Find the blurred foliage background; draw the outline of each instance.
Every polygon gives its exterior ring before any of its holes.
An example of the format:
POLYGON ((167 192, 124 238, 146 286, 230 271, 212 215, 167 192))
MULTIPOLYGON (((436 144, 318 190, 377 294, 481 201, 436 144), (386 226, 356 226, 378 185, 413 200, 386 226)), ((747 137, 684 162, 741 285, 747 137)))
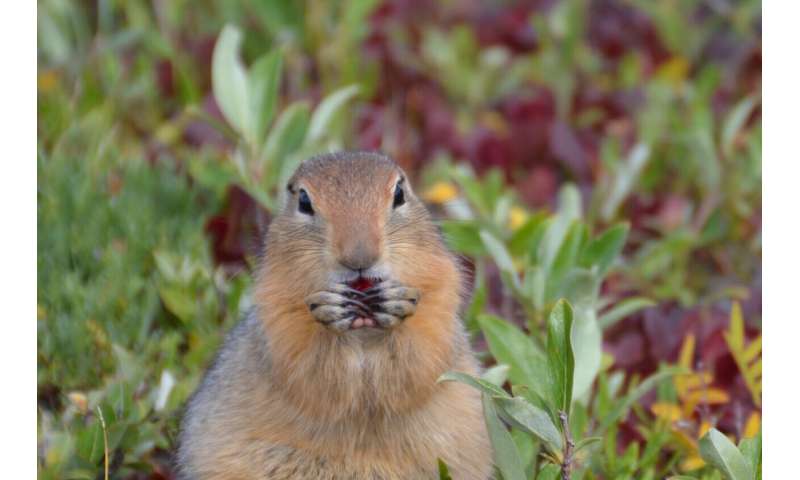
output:
MULTIPOLYGON (((750 0, 676 0, 386 1, 38 0, 38 461, 40 478, 170 479, 180 408, 193 390, 225 332, 248 307, 252 274, 283 178, 307 155, 341 148, 383 150, 408 171, 419 194, 430 204, 451 246, 462 255, 476 293, 463 314, 493 385, 537 387, 536 361, 549 343, 545 324, 558 298, 568 298, 574 309, 575 380, 569 423, 576 439, 587 439, 584 457, 576 458, 572 478, 745 478, 712 469, 698 439, 713 427, 740 445, 755 478, 760 478, 761 350, 761 4, 750 0)), ((510 434, 526 478, 556 478, 540 442, 514 427, 510 434)))

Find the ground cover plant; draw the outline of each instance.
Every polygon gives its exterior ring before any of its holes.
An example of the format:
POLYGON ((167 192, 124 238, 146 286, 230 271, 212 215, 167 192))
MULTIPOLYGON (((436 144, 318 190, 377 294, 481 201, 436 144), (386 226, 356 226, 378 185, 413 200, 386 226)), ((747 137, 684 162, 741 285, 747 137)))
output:
POLYGON ((465 382, 482 391, 499 477, 506 479, 761 478, 761 63, 760 3, 689 0, 544 0, 524 2, 285 1, 40 1, 38 9, 38 353, 38 469, 40 478, 174 479, 171 457, 181 411, 225 333, 248 307, 251 275, 258 262, 260 242, 287 176, 307 155, 341 148, 382 150, 400 162, 435 215, 451 248, 461 256, 474 293, 462 314, 486 371, 480 379, 449 371, 439 380, 465 382))

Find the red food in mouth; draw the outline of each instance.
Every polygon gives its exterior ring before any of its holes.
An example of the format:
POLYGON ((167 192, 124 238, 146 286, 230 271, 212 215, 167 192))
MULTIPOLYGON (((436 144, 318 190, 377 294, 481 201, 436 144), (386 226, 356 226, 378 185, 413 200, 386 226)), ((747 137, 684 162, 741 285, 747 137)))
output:
POLYGON ((349 286, 354 289, 362 292, 367 290, 373 286, 377 283, 368 278, 360 277, 355 280, 349 283, 349 286))

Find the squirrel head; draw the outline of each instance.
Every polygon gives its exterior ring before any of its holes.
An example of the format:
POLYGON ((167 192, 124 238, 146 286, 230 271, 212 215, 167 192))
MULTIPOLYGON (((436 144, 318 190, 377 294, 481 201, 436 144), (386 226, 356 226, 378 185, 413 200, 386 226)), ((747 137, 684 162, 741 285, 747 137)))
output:
MULTIPOLYGON (((282 304, 290 303, 287 294, 298 300, 333 283, 371 283, 393 279, 420 289, 438 288, 443 278, 453 278, 456 284, 459 280, 455 261, 445 246, 423 203, 416 197, 403 170, 389 158, 381 154, 364 152, 347 152, 316 156, 302 163, 288 182, 282 208, 271 224, 267 237, 263 281, 282 291, 282 304)), ((280 292, 273 291, 273 297, 280 292)))
POLYGON ((291 401, 308 416, 318 418, 358 418, 364 410, 380 408, 396 412, 407 410, 426 401, 436 388, 436 379, 450 366, 458 323, 457 313, 463 296, 460 272, 455 257, 446 248, 424 205, 415 195, 404 172, 388 157, 374 153, 355 152, 320 155, 302 163, 287 184, 284 203, 269 227, 261 271, 256 282, 255 301, 266 328, 273 376, 291 401), (392 329, 349 329, 345 335, 335 332, 318 322, 304 301, 308 295, 329 290, 333 284, 348 284, 360 290, 379 280, 397 282, 420 292, 415 312, 392 329), (357 352, 367 345, 372 355, 363 358, 357 352), (357 286, 353 283, 365 280, 369 284, 357 286))

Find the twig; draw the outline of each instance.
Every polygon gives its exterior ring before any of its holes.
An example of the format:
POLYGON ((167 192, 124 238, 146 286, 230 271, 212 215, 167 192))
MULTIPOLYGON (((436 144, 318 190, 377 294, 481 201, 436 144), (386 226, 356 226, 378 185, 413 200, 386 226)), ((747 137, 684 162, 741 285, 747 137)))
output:
POLYGON ((97 410, 103 432, 104 446, 104 479, 107 480, 109 479, 109 462, 108 439, 106 425, 103 415, 102 410, 98 404, 97 410))
POLYGON ((565 443, 563 461, 561 465, 561 480, 570 480, 570 475, 573 458, 572 458, 574 446, 574 442, 572 438, 567 415, 563 410, 558 412, 565 438, 565 443))

